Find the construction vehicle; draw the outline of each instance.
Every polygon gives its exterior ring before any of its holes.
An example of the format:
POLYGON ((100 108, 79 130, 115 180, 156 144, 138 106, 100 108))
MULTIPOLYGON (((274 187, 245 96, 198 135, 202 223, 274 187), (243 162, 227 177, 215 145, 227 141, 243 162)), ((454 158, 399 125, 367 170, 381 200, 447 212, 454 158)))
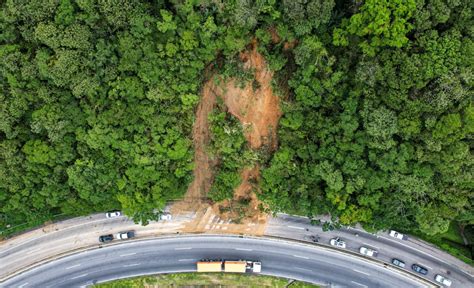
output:
POLYGON ((247 273, 245 272, 254 273, 261 273, 261 263, 259 262, 240 260, 235 261, 227 260, 217 260, 203 259, 197 263, 197 272, 218 272, 241 273, 247 273))

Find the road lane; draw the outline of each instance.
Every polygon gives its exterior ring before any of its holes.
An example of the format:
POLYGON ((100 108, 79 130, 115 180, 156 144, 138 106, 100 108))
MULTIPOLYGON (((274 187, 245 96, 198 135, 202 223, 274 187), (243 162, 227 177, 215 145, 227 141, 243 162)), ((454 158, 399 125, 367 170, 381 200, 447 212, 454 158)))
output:
POLYGON ((225 236, 190 236, 123 243, 80 253, 51 262, 26 272, 6 281, 1 287, 17 287, 21 285, 25 287, 78 287, 117 278, 122 278, 146 274, 169 272, 183 272, 195 270, 195 262, 178 260, 188 259, 216 258, 258 260, 262 262, 262 273, 272 275, 316 283, 331 283, 337 285, 351 286, 353 281, 371 287, 421 287, 420 283, 410 278, 401 277, 397 274, 392 273, 382 266, 347 255, 307 245, 296 244, 291 242, 252 238, 244 238, 225 236), (118 256, 129 253, 136 253, 129 257, 122 257, 118 256), (253 251, 239 250, 234 248, 245 248, 253 251), (292 255, 305 255, 303 259, 292 255), (186 247, 193 249, 175 249, 186 247), (72 267, 66 271, 65 267, 72 267))
POLYGON ((433 281, 435 274, 441 274, 446 276, 453 281, 453 287, 473 287, 474 279, 474 269, 467 264, 440 250, 422 246, 415 239, 409 239, 408 241, 392 238, 386 233, 382 232, 373 234, 351 228, 346 230, 345 228, 323 232, 322 227, 317 225, 311 225, 309 219, 304 217, 293 216, 281 214, 276 218, 270 220, 265 233, 269 235, 277 236, 291 239, 307 241, 311 242, 310 236, 320 236, 319 243, 328 245, 331 238, 338 237, 346 241, 347 250, 358 252, 361 246, 365 246, 376 249, 379 253, 377 258, 385 262, 390 263, 393 258, 398 258, 406 263, 406 270, 410 270, 411 264, 416 263, 428 268, 429 274, 424 278, 433 281), (291 227, 300 227, 304 229, 294 229, 291 227))

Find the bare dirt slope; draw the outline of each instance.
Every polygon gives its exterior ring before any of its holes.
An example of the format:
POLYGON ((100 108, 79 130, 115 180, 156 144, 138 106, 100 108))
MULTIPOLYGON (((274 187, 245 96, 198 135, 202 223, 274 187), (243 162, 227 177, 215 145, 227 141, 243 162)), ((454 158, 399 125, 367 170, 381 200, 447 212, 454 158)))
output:
POLYGON ((210 139, 210 134, 208 116, 212 111, 216 103, 216 95, 214 82, 210 80, 203 85, 201 100, 197 109, 195 121, 193 128, 193 143, 195 150, 194 159, 195 165, 193 182, 189 186, 183 201, 176 203, 173 208, 173 212, 186 211, 193 210, 198 211, 204 203, 203 202, 211 186, 213 179, 212 169, 215 164, 215 161, 209 157, 205 147, 208 147, 210 139))
POLYGON ((257 43, 254 39, 246 51, 240 53, 240 58, 244 63, 244 69, 249 69, 254 72, 255 80, 248 83, 243 87, 238 84, 238 79, 231 79, 217 86, 212 78, 204 84, 201 95, 201 101, 197 110, 193 131, 193 137, 195 149, 195 159, 194 180, 190 185, 183 201, 176 203, 172 209, 173 213, 180 213, 194 211, 197 215, 196 220, 189 224, 185 230, 190 232, 236 233, 261 235, 264 231, 267 215, 260 211, 260 203, 255 193, 259 177, 259 166, 246 168, 241 173, 242 183, 235 189, 233 199, 211 205, 204 200, 211 187, 213 179, 213 168, 216 164, 215 160, 210 158, 206 151, 211 138, 208 117, 215 105, 217 97, 222 98, 229 112, 239 119, 244 128, 244 134, 252 149, 258 149, 264 146, 271 150, 276 149, 278 145, 276 131, 281 112, 279 108, 279 98, 273 94, 271 85, 273 74, 268 68, 264 58, 257 50, 257 43))
POLYGON ((251 43, 251 49, 241 53, 240 57, 244 63, 244 69, 253 69, 255 72, 255 78, 254 82, 247 83, 243 89, 238 86, 235 80, 228 81, 223 89, 219 91, 230 113, 239 119, 244 127, 244 132, 246 137, 250 144, 251 148, 256 149, 261 148, 263 144, 268 146, 275 150, 277 146, 277 136, 276 136, 278 121, 281 115, 279 107, 279 98, 273 94, 271 85, 272 81, 273 73, 269 70, 263 57, 257 50, 257 44, 255 40, 251 43))

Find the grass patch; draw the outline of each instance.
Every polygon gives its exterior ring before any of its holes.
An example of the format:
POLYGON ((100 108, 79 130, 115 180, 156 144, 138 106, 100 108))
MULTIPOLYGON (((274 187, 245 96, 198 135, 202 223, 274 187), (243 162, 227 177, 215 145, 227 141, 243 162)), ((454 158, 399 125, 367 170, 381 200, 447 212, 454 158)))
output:
MULTIPOLYGON (((140 288, 145 287, 149 288, 154 287, 256 287, 285 287, 289 284, 289 280, 282 278, 258 275, 219 273, 180 273, 176 274, 161 274, 157 275, 131 278, 113 281, 95 285, 96 288, 140 288)), ((319 287, 318 286, 302 282, 295 281, 288 287, 301 288, 319 287)))

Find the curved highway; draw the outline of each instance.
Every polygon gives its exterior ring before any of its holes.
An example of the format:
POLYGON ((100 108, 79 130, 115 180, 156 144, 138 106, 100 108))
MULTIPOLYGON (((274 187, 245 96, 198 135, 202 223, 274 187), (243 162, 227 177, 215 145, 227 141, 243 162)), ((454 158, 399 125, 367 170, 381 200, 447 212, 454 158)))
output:
POLYGON ((234 236, 180 236, 182 237, 163 238, 121 243, 79 253, 56 260, 27 271, 10 279, 3 283, 1 287, 80 287, 116 279, 148 274, 184 272, 196 271, 195 261, 204 258, 215 258, 257 260, 262 261, 262 274, 272 275, 321 284, 331 284, 337 286, 362 287, 422 287, 426 285, 415 278, 400 273, 392 268, 357 257, 328 249, 284 241, 252 238, 242 238, 234 236))

